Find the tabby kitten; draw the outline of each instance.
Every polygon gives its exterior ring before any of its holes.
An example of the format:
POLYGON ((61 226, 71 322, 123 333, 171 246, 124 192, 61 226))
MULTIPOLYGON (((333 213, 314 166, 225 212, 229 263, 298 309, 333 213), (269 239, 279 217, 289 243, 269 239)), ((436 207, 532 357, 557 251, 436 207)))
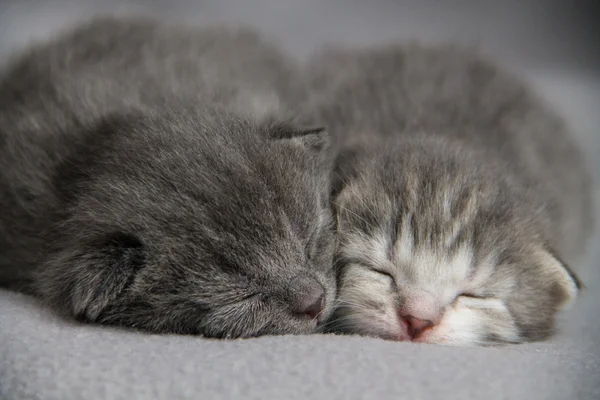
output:
POLYGON ((0 283, 32 291, 61 312, 86 321, 120 325, 158 333, 200 334, 212 337, 244 337, 271 334, 300 334, 318 331, 336 292, 332 260, 334 242, 329 201, 331 162, 326 131, 298 127, 287 114, 281 94, 294 91, 294 67, 276 47, 247 29, 177 27, 148 20, 101 18, 78 27, 17 57, 0 76, 0 235, 0 283))
POLYGON ((332 324, 334 330, 376 336, 386 339, 432 343, 467 344, 515 343, 547 339, 554 331, 555 314, 573 302, 581 285, 566 263, 577 263, 591 228, 590 182, 579 150, 560 119, 523 84, 480 55, 456 48, 392 45, 360 50, 331 48, 312 57, 308 69, 308 86, 312 94, 308 113, 313 120, 326 125, 340 144, 332 202, 336 210, 339 244, 336 256, 338 267, 338 304, 332 324))

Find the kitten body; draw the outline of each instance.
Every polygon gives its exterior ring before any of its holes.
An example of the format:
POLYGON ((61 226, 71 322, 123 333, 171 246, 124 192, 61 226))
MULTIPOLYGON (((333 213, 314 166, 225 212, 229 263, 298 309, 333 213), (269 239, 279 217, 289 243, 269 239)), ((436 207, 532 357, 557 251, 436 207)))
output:
POLYGON ((152 332, 189 333, 217 337, 242 337, 273 334, 314 332, 336 290, 331 263, 333 241, 328 200, 330 161, 326 153, 327 135, 319 129, 299 129, 287 115, 281 94, 293 92, 294 66, 279 49, 248 29, 178 27, 148 20, 101 18, 82 25, 47 43, 33 47, 10 64, 0 79, 0 208, 0 283, 30 290, 62 312, 84 320, 133 327, 152 332))
POLYGON ((408 45, 359 50, 329 49, 313 57, 307 75, 311 92, 308 115, 329 128, 340 147, 333 193, 338 225, 339 306, 333 322, 337 329, 391 339, 454 344, 480 344, 542 340, 553 334, 555 314, 574 299, 580 284, 566 264, 578 263, 592 226, 590 182, 582 155, 560 120, 522 83, 479 55, 457 48, 408 45))

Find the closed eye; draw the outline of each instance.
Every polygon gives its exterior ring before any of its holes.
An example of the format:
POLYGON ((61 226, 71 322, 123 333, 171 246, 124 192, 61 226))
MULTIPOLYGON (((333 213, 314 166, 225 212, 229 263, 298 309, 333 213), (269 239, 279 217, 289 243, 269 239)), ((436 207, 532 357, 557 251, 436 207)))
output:
POLYGON ((263 293, 252 293, 242 297, 230 299, 232 300, 222 303, 222 306, 234 305, 238 305, 249 303, 257 303, 263 301, 266 297, 267 296, 263 293))
POLYGON ((485 295, 478 295, 471 293, 462 293, 456 297, 463 297, 477 299, 488 299, 492 297, 493 296, 485 295))
POLYGON ((256 301, 263 301, 265 298, 266 297, 264 293, 254 293, 246 296, 240 300, 241 302, 256 301))
POLYGON ((392 280, 393 281, 395 281, 395 278, 388 272, 381 270, 373 268, 370 269, 370 270, 388 278, 392 280))

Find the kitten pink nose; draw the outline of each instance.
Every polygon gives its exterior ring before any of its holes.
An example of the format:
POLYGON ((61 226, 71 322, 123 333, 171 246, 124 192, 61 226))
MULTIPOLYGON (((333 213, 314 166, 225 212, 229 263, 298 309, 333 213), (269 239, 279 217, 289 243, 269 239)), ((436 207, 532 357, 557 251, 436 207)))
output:
POLYGON ((302 314, 305 315, 311 319, 317 318, 323 310, 325 305, 325 297, 322 290, 319 292, 315 292, 305 296, 301 298, 296 306, 295 312, 298 314, 302 314))
POLYGON ((305 282, 298 290, 298 295, 292 309, 295 314, 305 316, 311 319, 319 318, 325 306, 325 292, 323 286, 316 280, 311 278, 305 282))
POLYGON ((407 316, 403 316, 402 320, 406 323, 409 336, 413 339, 417 338, 419 336, 426 330, 434 327, 434 323, 432 321, 419 319, 409 315, 407 316))
POLYGON ((444 308, 440 303, 436 295, 428 291, 416 289, 407 290, 403 305, 397 309, 397 316, 400 324, 405 324, 409 336, 413 339, 417 338, 425 331, 432 328, 440 323, 444 313, 444 308))

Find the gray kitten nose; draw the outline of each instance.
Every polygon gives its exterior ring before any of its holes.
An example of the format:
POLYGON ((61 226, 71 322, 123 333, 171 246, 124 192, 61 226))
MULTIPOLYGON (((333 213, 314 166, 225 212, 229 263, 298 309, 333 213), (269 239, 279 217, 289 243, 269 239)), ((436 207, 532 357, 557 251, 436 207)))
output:
POLYGON ((293 313, 313 319, 317 319, 318 320, 325 306, 325 292, 323 287, 316 279, 308 277, 297 277, 292 282, 291 287, 296 293, 296 297, 292 306, 293 313))

